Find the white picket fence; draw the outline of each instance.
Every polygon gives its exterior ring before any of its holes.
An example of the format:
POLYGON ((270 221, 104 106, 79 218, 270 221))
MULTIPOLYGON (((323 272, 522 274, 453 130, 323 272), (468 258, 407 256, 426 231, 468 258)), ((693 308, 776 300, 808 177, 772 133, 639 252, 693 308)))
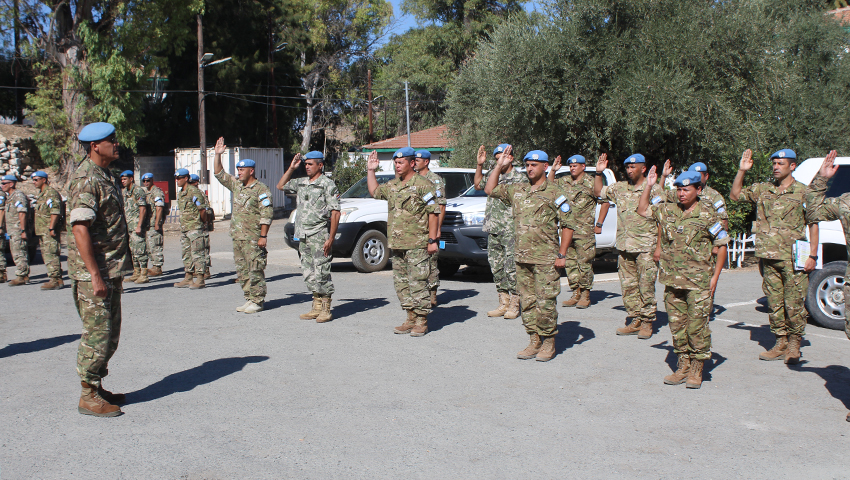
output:
POLYGON ((738 268, 741 268, 745 253, 750 252, 754 253, 755 251, 754 245, 755 235, 746 236, 743 234, 739 234, 730 241, 727 247, 727 266, 731 266, 735 262, 738 268))

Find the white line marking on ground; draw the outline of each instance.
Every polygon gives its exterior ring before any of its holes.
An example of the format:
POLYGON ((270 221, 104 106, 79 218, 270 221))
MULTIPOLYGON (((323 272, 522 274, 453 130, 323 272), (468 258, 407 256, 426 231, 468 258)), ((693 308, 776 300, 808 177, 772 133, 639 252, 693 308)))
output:
MULTIPOLYGON (((760 327, 764 325, 750 324, 733 320, 720 318, 715 317, 714 320, 728 323, 733 324, 741 325, 749 327, 760 327)), ((806 336, 813 336, 825 338, 842 341, 843 340, 847 340, 847 338, 845 337, 832 336, 813 333, 806 333, 806 336)))
POLYGON ((740 306, 753 305, 758 304, 758 300, 751 300, 751 301, 732 303, 727 305, 723 305, 720 307, 726 308, 726 309, 740 306))

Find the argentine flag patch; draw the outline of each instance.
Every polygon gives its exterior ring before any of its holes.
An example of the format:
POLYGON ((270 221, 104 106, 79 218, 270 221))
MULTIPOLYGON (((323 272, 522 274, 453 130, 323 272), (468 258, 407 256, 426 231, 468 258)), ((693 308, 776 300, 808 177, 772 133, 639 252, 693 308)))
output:
POLYGON ((264 193, 258 196, 259 200, 262 200, 268 197, 268 194, 264 193))
POLYGON ((709 231, 713 236, 717 237, 722 230, 723 232, 723 228, 720 222, 716 222, 709 230, 709 231))
POLYGON ((656 205, 662 202, 662 197, 660 196, 656 196, 651 200, 651 204, 654 205, 656 205))
POLYGON ((434 194, 433 196, 432 192, 428 192, 427 194, 423 196, 423 201, 427 204, 432 204, 433 202, 434 194))
POLYGON ((53 204, 53 203, 52 199, 48 199, 46 203, 48 207, 52 208, 53 204))
POLYGON ((723 207, 724 203, 723 200, 719 200, 714 203, 714 205, 715 209, 719 211, 723 207))

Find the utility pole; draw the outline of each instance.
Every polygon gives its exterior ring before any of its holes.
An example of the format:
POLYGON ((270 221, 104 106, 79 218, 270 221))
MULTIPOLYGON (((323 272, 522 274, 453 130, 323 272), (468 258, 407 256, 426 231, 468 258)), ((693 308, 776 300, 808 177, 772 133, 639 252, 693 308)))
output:
POLYGON ((23 124, 23 102, 21 101, 22 91, 17 87, 20 87, 21 57, 21 53, 19 43, 20 32, 19 11, 19 0, 15 0, 14 3, 14 62, 14 67, 15 103, 16 124, 23 124))
POLYGON ((372 92, 372 83, 371 68, 367 72, 367 84, 368 106, 368 128, 369 126, 368 134, 367 143, 373 143, 373 118, 372 103, 373 99, 372 92))
POLYGON ((410 129, 409 108, 408 82, 409 81, 405 81, 405 107, 406 111, 407 129, 407 139, 408 147, 411 147, 410 129))
POLYGON ((197 61, 198 69, 197 73, 198 77, 199 129, 200 145, 200 170, 199 175, 201 185, 209 185, 208 176, 206 150, 205 114, 204 97, 204 67, 203 63, 204 51, 202 14, 197 14, 197 36, 198 50, 197 61))

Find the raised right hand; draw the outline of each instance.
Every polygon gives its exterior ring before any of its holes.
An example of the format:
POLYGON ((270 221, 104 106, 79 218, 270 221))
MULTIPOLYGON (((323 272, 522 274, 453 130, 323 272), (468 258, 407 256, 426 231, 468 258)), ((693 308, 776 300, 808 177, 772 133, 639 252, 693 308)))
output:
POLYGON ((672 166, 670 159, 667 159, 664 164, 662 172, 662 176, 666 177, 672 174, 673 169, 672 166))
POLYGON ((820 175, 826 178, 830 178, 836 174, 839 165, 834 165, 835 158, 838 156, 836 150, 831 150, 825 158, 819 172, 820 175))
POLYGON ((561 168, 562 164, 562 159, 561 155, 558 155, 554 160, 551 169, 556 172, 561 168))
POLYGON ((608 166, 608 160, 607 155, 606 153, 602 153, 599 157, 596 166, 596 171, 599 172, 604 171, 608 166))
POLYGON ((220 155, 224 153, 227 147, 225 145, 223 137, 220 137, 217 141, 215 145, 214 150, 215 154, 220 155))
POLYGON ((291 163, 289 169, 293 171, 299 167, 301 163, 301 159, 302 157, 300 152, 296 154, 291 163))
POLYGON ((752 150, 748 149, 743 152, 740 162, 739 170, 747 171, 753 167, 752 150))
POLYGON ((649 186, 650 185, 655 185, 656 181, 657 181, 658 175, 656 171, 656 167, 654 164, 650 169, 647 175, 646 180, 649 186))
POLYGON ((380 165, 380 161, 379 160, 377 151, 372 151, 369 156, 367 163, 367 170, 373 172, 377 170, 380 165))
POLYGON ((477 155, 477 165, 483 167, 486 161, 487 157, 487 153, 484 145, 481 145, 478 150, 477 155))

